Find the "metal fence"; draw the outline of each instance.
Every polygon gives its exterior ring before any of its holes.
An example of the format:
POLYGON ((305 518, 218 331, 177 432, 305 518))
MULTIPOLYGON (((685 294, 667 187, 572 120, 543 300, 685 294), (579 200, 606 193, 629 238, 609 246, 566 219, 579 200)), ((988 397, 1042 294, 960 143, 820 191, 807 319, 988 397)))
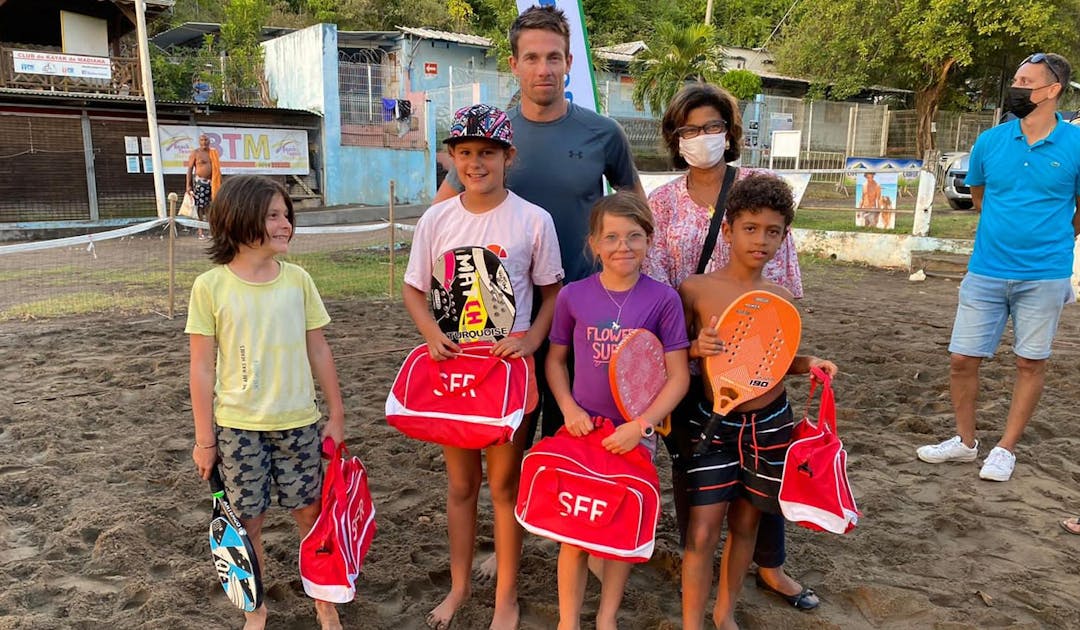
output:
MULTIPOLYGON (((916 138, 916 110, 899 110, 877 104, 809 100, 763 94, 756 99, 740 103, 744 124, 744 162, 752 165, 767 164, 771 134, 778 125, 802 131, 800 166, 804 163, 819 165, 813 168, 843 168, 843 156, 876 157, 918 157, 916 138)), ((430 91, 428 97, 435 108, 438 137, 445 137, 454 108, 483 101, 505 107, 518 89, 513 74, 451 67, 451 86, 430 91)), ((660 136, 659 116, 651 113, 647 105, 639 110, 632 102, 633 84, 619 80, 601 80, 598 85, 601 109, 621 123, 638 157, 665 155, 660 136)), ((942 111, 934 118, 935 147, 944 152, 968 150, 979 133, 995 124, 994 112, 965 113, 942 111)))
POLYGON ((338 67, 341 133, 343 146, 403 148, 426 148, 426 138, 424 123, 426 119, 426 102, 395 98, 401 91, 392 68, 384 64, 352 61, 348 56, 339 57, 338 67))

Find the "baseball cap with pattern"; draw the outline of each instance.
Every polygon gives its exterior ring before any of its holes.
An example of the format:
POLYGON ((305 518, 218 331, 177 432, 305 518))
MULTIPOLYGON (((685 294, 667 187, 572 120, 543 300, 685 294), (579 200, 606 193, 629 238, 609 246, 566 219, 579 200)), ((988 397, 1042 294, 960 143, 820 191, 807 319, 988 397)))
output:
POLYGON ((506 112, 490 105, 484 104, 478 104, 461 108, 456 111, 450 128, 450 135, 443 143, 448 144, 453 144, 458 141, 468 139, 485 139, 494 141, 507 147, 512 146, 512 127, 506 112))

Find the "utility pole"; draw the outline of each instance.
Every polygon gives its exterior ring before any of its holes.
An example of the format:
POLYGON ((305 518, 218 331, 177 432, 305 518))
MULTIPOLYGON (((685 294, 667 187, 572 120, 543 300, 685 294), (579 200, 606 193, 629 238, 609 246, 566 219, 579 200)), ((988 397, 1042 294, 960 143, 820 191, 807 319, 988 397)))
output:
POLYGON ((710 25, 712 20, 713 4, 713 0, 707 0, 706 12, 705 17, 705 24, 706 26, 710 25))
POLYGON ((165 191, 160 140, 158 131, 155 96, 152 80, 145 14, 145 0, 135 0, 139 60, 141 72, 141 79, 146 106, 148 125, 148 134, 150 139, 155 197, 158 218, 165 218, 165 191))

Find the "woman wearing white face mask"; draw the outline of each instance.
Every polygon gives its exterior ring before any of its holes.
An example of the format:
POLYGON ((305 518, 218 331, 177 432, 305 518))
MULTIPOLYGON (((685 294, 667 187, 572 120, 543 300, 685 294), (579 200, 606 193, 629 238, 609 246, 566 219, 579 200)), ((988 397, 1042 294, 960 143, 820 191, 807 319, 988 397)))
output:
MULTIPOLYGON (((648 197, 656 224, 653 246, 648 253, 642 269, 645 273, 676 288, 688 276, 695 273, 715 206, 730 162, 736 161, 740 155, 743 129, 737 101, 723 89, 704 83, 688 84, 674 97, 664 114, 662 122, 662 136, 675 168, 688 170, 686 174, 654 190, 648 197)), ((762 275, 788 289, 797 299, 803 296, 801 277, 794 241, 789 233, 773 259, 766 266, 762 275)), ((728 247, 719 239, 704 272, 726 266, 729 256, 728 247)), ((737 180, 762 171, 740 167, 736 175, 737 180)))
MULTIPOLYGON (((675 167, 688 169, 686 174, 654 190, 648 197, 655 223, 653 242, 641 269, 644 273, 675 288, 691 274, 699 273, 699 263, 706 259, 704 273, 725 266, 729 258, 729 247, 722 238, 717 238, 713 251, 704 258, 703 252, 712 219, 728 170, 737 168, 726 164, 739 158, 743 131, 737 101, 723 89, 703 82, 685 86, 673 99, 662 117, 662 135, 675 167)), ((804 587, 785 573, 784 520, 779 515, 765 515, 761 519, 754 559, 758 566, 757 585, 777 594, 793 607, 803 610, 815 609, 820 601, 812 589, 804 587)), ((664 442, 673 456, 672 476, 680 540, 685 540, 689 512, 685 472, 688 459, 685 455, 687 429, 700 403, 700 379, 696 379, 690 393, 672 415, 674 429, 664 442)), ((762 270, 766 278, 788 289, 797 299, 803 296, 801 276, 794 242, 789 232, 772 260, 762 270)), ((763 171, 739 167, 732 182, 763 171)))

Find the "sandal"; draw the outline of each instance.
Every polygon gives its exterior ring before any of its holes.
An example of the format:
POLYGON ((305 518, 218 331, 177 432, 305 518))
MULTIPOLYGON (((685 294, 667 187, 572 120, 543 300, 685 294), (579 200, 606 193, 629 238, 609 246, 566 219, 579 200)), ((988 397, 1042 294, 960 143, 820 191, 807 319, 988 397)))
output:
POLYGON ((794 595, 788 595, 772 587, 757 573, 755 576, 755 582, 758 588, 772 593, 777 595, 783 599, 790 605, 799 610, 812 610, 816 608, 820 605, 820 600, 813 589, 805 586, 800 592, 794 595))
POLYGON ((1062 528, 1067 532, 1074 535, 1080 535, 1080 517, 1074 517, 1059 522, 1062 528))

